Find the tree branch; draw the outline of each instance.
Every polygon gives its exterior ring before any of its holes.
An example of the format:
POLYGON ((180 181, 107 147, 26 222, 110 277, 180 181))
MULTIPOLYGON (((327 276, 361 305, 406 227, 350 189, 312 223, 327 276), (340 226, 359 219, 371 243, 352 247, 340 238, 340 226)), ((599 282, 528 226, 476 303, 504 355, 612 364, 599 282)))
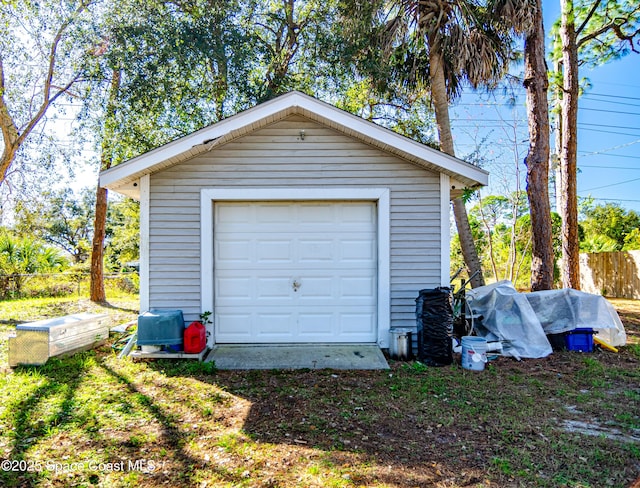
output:
POLYGON ((617 25, 613 27, 613 31, 614 31, 619 40, 629 42, 632 51, 637 53, 639 51, 635 47, 633 42, 634 38, 640 34, 640 29, 636 30, 633 34, 625 34, 622 30, 621 25, 617 25))
POLYGON ((38 122, 42 119, 50 105, 61 95, 71 88, 78 78, 80 73, 75 74, 67 84, 61 88, 51 97, 51 91, 53 87, 53 79, 55 68, 57 53, 57 47, 65 32, 69 27, 77 16, 85 10, 90 2, 83 1, 58 29, 51 45, 49 53, 49 62, 46 76, 44 81, 43 100, 39 110, 26 126, 18 138, 18 144, 22 144, 26 138, 31 132, 38 122))
POLYGON ((3 161, 5 154, 9 154, 15 144, 18 137, 18 129, 13 119, 10 114, 4 97, 5 85, 5 79, 3 61, 1 53, 0 54, 0 128, 2 132, 4 145, 3 154, 3 161))
POLYGON ((584 44, 596 38, 602 34, 612 29, 617 25, 613 21, 607 24, 606 24, 599 29, 589 34, 582 38, 577 40, 576 44, 578 48, 584 44))
POLYGON ((582 24, 575 30, 577 37, 580 33, 584 29, 595 13, 595 12, 600 5, 602 1, 603 0, 596 0, 593 5, 582 24))

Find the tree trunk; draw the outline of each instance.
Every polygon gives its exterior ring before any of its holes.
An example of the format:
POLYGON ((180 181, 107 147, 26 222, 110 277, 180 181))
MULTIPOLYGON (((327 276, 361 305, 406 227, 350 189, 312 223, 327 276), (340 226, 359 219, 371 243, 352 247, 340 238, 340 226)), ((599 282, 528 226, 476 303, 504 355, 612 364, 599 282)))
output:
POLYGON ((552 241, 551 215, 548 186, 549 174, 549 147, 550 143, 548 102, 547 97, 548 85, 547 68, 545 60, 545 40, 542 16, 541 0, 536 0, 537 10, 534 26, 525 38, 525 76, 524 85, 526 93, 530 144, 525 161, 527 169, 527 191, 530 207, 532 231, 532 244, 531 287, 532 291, 552 289, 554 260, 552 241))
POLYGON ((564 72, 563 81, 563 96, 561 106, 561 122, 562 132, 560 153, 562 205, 560 212, 562 219, 562 279, 563 287, 568 288, 580 289, 579 256, 578 216, 577 199, 577 126, 578 104, 578 59, 573 4, 573 0, 560 0, 562 9, 560 35, 562 43, 562 55, 564 72))
MULTIPOLYGON (((98 185, 96 196, 96 204, 94 226, 94 233, 92 243, 90 282, 90 297, 91 301, 99 303, 107 302, 104 284, 104 244, 107 214, 108 193, 106 188, 102 188, 98 185)), ((120 87, 121 75, 120 71, 116 69, 112 74, 109 97, 105 115, 105 126, 102 145, 101 170, 109 169, 112 163, 110 152, 111 146, 114 142, 109 123, 115 114, 115 105, 120 87)))
MULTIPOLYGON (((562 183, 562 168, 560 162, 560 155, 562 143, 562 118, 561 114, 562 92, 562 88, 561 81, 556 81, 554 88, 554 118, 555 122, 554 133, 554 140, 555 150, 552 159, 554 164, 552 169, 555 171, 555 202, 556 210, 559 214, 563 206, 562 183)), ((556 74, 556 80, 562 80, 562 63, 558 60, 554 60, 554 70, 556 74)))
MULTIPOLYGON (((429 39, 430 50, 429 57, 429 71, 431 83, 431 95, 434 106, 441 151, 455 157, 449 114, 448 98, 444 74, 444 68, 441 57, 440 51, 432 35, 429 39)), ((464 261, 471 277, 471 286, 475 288, 485 284, 481 264, 473 238, 464 201, 460 197, 453 199, 454 215, 464 261)))
POLYGON ((5 180, 7 175, 19 148, 19 133, 14 121, 11 116, 4 100, 4 74, 2 69, 1 58, 0 61, 0 127, 3 139, 3 148, 2 155, 0 159, 0 187, 5 180))
POLYGON ((98 185, 96 196, 96 201, 94 227, 94 232, 92 244, 90 283, 90 300, 94 302, 101 303, 106 302, 106 296, 104 284, 104 245, 106 222, 108 199, 108 193, 106 188, 103 188, 98 185))
POLYGON ((0 187, 4 182, 15 157, 17 151, 17 147, 9 146, 5 146, 2 155, 0 159, 0 187))

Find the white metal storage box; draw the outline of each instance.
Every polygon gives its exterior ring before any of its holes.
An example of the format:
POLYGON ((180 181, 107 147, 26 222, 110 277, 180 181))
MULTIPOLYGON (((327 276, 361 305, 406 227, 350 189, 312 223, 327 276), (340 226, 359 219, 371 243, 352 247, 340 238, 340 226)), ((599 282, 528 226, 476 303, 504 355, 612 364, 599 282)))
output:
POLYGON ((51 319, 17 325, 15 335, 9 337, 9 366, 14 367, 20 365, 42 365, 51 357, 89 349, 105 341, 109 337, 108 314, 79 313, 51 319))

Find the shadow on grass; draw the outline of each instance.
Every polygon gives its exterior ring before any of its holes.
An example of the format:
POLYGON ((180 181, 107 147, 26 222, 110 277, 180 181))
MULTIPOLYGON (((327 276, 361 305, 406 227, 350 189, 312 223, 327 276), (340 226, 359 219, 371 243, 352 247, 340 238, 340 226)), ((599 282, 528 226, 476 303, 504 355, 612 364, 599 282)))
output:
MULTIPOLYGON (((12 433, 13 441, 6 459, 16 462, 27 461, 27 452, 42 440, 50 436, 52 429, 60 428, 73 421, 73 411, 76 405, 75 393, 87 368, 82 355, 78 355, 72 358, 62 359, 53 358, 43 367, 24 366, 16 368, 15 374, 24 374, 42 383, 20 398, 16 398, 7 408, 8 423, 13 426, 12 433), (60 394, 62 398, 57 407, 51 411, 46 419, 41 418, 43 405, 60 394)), ((1 486, 29 486, 37 484, 37 480, 45 475, 41 469, 0 471, 1 486)))
MULTIPOLYGON (((318 476, 311 484, 371 486, 381 485, 398 486, 432 486, 455 479, 460 487, 482 482, 490 463, 491 453, 480 448, 472 453, 464 451, 464 445, 475 433, 470 430, 461 433, 450 423, 443 425, 449 414, 443 409, 438 418, 428 418, 425 409, 417 404, 423 387, 429 392, 442 392, 449 380, 458 374, 455 368, 441 372, 438 379, 424 380, 411 373, 388 371, 288 370, 217 371, 209 375, 205 370, 207 363, 157 361, 148 367, 171 377, 190 377, 217 387, 251 404, 248 413, 241 423, 241 432, 249 438, 237 451, 241 452, 256 441, 260 449, 273 450, 275 460, 270 466, 274 471, 280 462, 279 477, 295 479, 288 470, 292 458, 309 457, 309 462, 299 464, 318 476), (449 458, 455 452, 455 459, 449 458)), ((268 473, 252 481, 260 483, 270 479, 268 473)))
MULTIPOLYGON (((574 414, 562 408, 563 403, 580 400, 582 410, 593 409, 596 414, 610 415, 599 399, 601 388, 610 392, 611 386, 592 383, 591 374, 582 373, 587 359, 611 368, 621 393, 632 386, 638 373, 615 373, 621 358, 602 352, 589 357, 568 353, 539 360, 515 361, 505 357, 482 372, 468 372, 456 365, 446 368, 426 368, 416 363, 392 364, 392 370, 382 372, 321 370, 217 371, 210 374, 185 361, 149 363, 149 367, 169 376, 183 376, 216 386, 238 398, 248 401, 250 406, 241 423, 241 432, 247 436, 237 451, 273 449, 274 457, 281 458, 281 479, 293 479, 287 464, 306 455, 307 462, 297 465, 300 470, 308 469, 319 477, 332 476, 335 485, 447 486, 557 486, 561 484, 582 483, 599 486, 606 482, 619 487, 626 486, 636 476, 640 453, 634 445, 622 444, 599 438, 564 433, 558 419, 571 418, 574 414), (343 475, 349 482, 339 481, 343 475), (593 395, 584 393, 593 389, 593 395)), ((635 389, 626 393, 628 403, 639 398, 635 389)), ((630 358, 629 371, 633 372, 636 361, 630 358)), ((255 482, 265 481, 257 475, 255 482)))
MULTIPOLYGON (((153 485, 188 486, 194 470, 203 463, 184 450, 189 440, 189 432, 180 429, 173 415, 165 410, 154 398, 140 390, 133 381, 98 359, 93 351, 64 358, 52 358, 42 367, 17 367, 13 373, 17 394, 4 405, 4 413, 0 415, 0 425, 6 428, 4 436, 10 440, 1 458, 14 462, 15 469, 0 469, 0 487, 33 487, 48 483, 57 483, 87 486, 101 483, 110 483, 109 473, 91 468, 87 460, 97 463, 124 463, 125 471, 143 471, 149 461, 160 463, 158 458, 153 459, 143 429, 128 429, 122 420, 114 420, 118 425, 109 425, 109 419, 118 414, 104 415, 106 411, 117 411, 132 415, 130 419, 150 419, 145 423, 159 426, 159 439, 150 442, 161 444, 165 452, 162 457, 170 460, 172 472, 168 474, 159 469, 143 472, 144 483, 153 485), (87 385, 82 382, 90 375, 94 376, 93 381, 101 381, 102 385, 93 388, 95 392, 91 394, 92 384, 87 385), (133 470, 129 461, 141 463, 133 470), (79 466, 70 469, 63 467, 71 464, 79 466), (53 473, 58 468, 63 474, 53 473), (125 393, 117 385, 124 386, 125 393), (85 390, 79 395, 80 388, 85 390)), ((223 479, 226 474, 223 470, 218 475, 223 479)), ((128 473, 117 473, 126 479, 128 473)))
MULTIPOLYGON (((172 456, 171 457, 172 461, 178 463, 181 477, 189 480, 195 467, 199 465, 201 461, 189 455, 184 449, 187 442, 188 438, 184 431, 180 429, 171 413, 166 412, 164 408, 157 404, 154 398, 141 391, 132 381, 122 374, 102 362, 99 366, 116 381, 126 386, 139 406, 147 411, 151 415, 153 419, 159 423, 162 429, 163 444, 171 447, 172 456)), ((162 477, 162 473, 155 473, 158 477, 162 477)))
POLYGON ((14 319, 7 319, 9 320, 4 319, 0 319, 0 325, 16 326, 17 325, 23 323, 22 321, 14 319))
MULTIPOLYGON (((567 353, 554 358, 519 363, 505 359, 481 372, 465 372, 457 366, 430 369, 414 364, 393 363, 391 371, 298 370, 294 371, 216 371, 211 364, 185 360, 148 362, 144 365, 122 362, 92 352, 51 362, 42 368, 16 368, 16 398, 7 396, 0 422, 14 431, 5 446, 8 459, 25 460, 37 456, 70 454, 81 460, 93 455, 100 461, 162 457, 170 464, 169 472, 145 473, 137 479, 127 479, 128 473, 106 475, 86 471, 70 479, 45 473, 0 473, 0 486, 86 485, 196 486, 204 480, 211 486, 485 486, 538 486, 560 486, 560 479, 602 487, 603 480, 614 480, 614 486, 624 486, 640 456, 636 450, 596 438, 573 439, 557 430, 558 419, 549 419, 549 404, 557 409, 553 415, 562 419, 562 403, 547 403, 550 396, 561 394, 573 401, 580 398, 583 411, 588 400, 582 390, 609 391, 609 385, 590 385, 591 369, 567 382, 563 379, 585 360, 567 353), (564 364, 561 376, 555 371, 564 364), (536 481, 544 474, 546 482, 536 481), (587 461, 576 461, 579 454, 587 461)), ((616 376, 621 386, 637 385, 636 376, 616 376)), ((639 404, 638 394, 626 398, 630 406, 639 404)), ((603 362, 616 356, 592 355, 603 362)))
POLYGON ((111 310, 115 310, 128 313, 136 314, 140 311, 136 308, 127 308, 118 306, 111 303, 107 301, 98 303, 97 304, 104 308, 106 308, 111 310))

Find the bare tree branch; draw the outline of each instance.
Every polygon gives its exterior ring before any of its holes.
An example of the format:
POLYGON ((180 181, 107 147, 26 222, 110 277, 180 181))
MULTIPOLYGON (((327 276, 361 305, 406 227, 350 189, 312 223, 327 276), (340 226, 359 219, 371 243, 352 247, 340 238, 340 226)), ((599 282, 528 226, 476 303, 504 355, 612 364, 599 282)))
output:
POLYGON ((83 1, 74 12, 58 29, 51 45, 49 54, 47 74, 44 81, 43 100, 38 112, 24 128, 17 141, 18 145, 22 144, 26 138, 37 124, 43 117, 51 104, 64 93, 68 91, 78 79, 79 73, 74 74, 66 85, 57 91, 51 97, 51 91, 54 87, 53 82, 58 46, 65 32, 72 23, 74 19, 86 9, 88 4, 83 1))

